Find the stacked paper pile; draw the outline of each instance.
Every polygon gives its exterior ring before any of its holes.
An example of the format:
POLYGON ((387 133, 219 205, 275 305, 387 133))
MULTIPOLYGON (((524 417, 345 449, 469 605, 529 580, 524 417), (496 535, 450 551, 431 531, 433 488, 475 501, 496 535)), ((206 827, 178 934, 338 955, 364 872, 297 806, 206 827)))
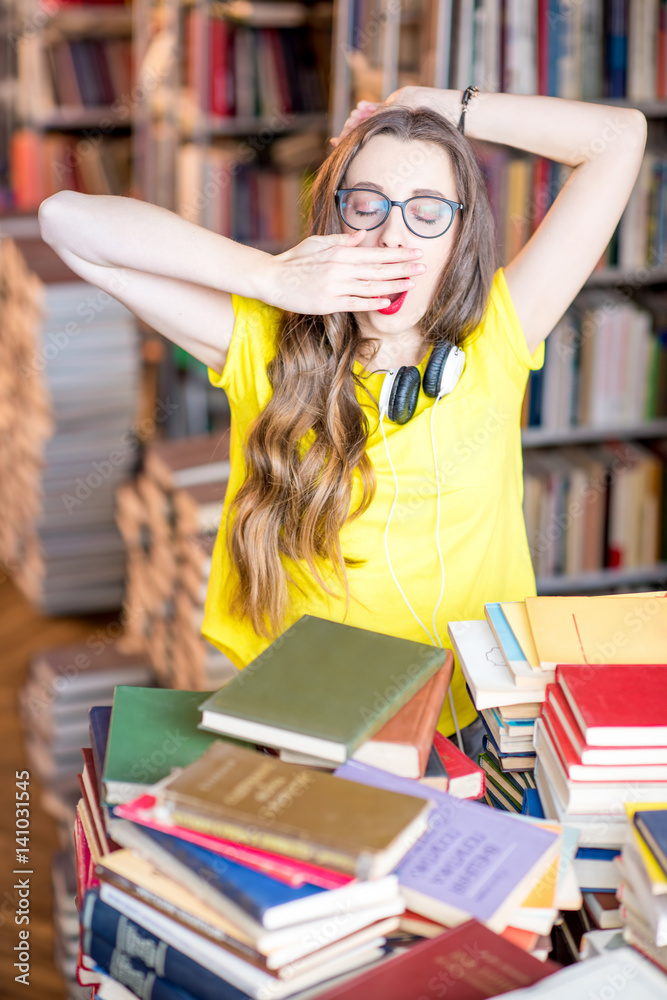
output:
POLYGON ((43 372, 50 392, 56 424, 55 433, 46 447, 46 462, 42 482, 44 497, 39 533, 46 568, 39 603, 47 614, 64 614, 120 608, 124 594, 125 549, 114 519, 114 492, 132 473, 138 461, 140 438, 135 427, 138 402, 140 362, 136 318, 116 300, 84 281, 47 285, 41 347, 32 361, 31 372, 43 372))
POLYGON ((74 985, 78 940, 78 922, 75 903, 75 869, 73 831, 81 789, 81 746, 86 758, 90 753, 88 712, 93 704, 112 705, 115 685, 150 685, 153 679, 153 668, 142 658, 124 652, 105 630, 101 629, 85 642, 39 651, 33 656, 19 699, 24 732, 24 740, 32 777, 42 785, 41 805, 56 821, 61 850, 54 855, 52 868, 54 911, 55 957, 63 976, 70 985, 74 985))
POLYGON ((623 938, 667 972, 667 800, 661 803, 649 802, 627 804, 626 809, 629 825, 628 835, 620 858, 615 859, 622 879, 617 894, 621 902, 620 913, 623 929, 623 938))
POLYGON ((81 942, 79 982, 98 983, 97 996, 110 998, 121 982, 140 997, 156 982, 162 995, 201 1000, 306 996, 404 999, 428 992, 433 975, 464 952, 475 957, 461 969, 460 996, 490 997, 553 973, 556 967, 546 960, 550 941, 522 928, 522 920, 553 912, 556 893, 575 890, 561 825, 502 813, 394 773, 413 755, 385 745, 377 760, 395 771, 354 759, 435 678, 442 678, 436 699, 441 705, 454 660, 439 648, 305 616, 217 693, 117 687, 105 746, 102 733, 93 756, 105 763, 96 775, 99 797, 90 794, 80 803, 77 830, 81 942), (286 751, 310 757, 311 766, 279 759, 286 751), (99 827, 120 848, 107 851, 99 827))
POLYGON ((43 572, 43 565, 35 527, 41 508, 41 477, 45 442, 53 430, 48 392, 42 372, 33 368, 33 360, 38 350, 44 291, 41 282, 27 267, 24 258, 11 238, 0 239, 0 369, 2 381, 0 414, 0 562, 14 574, 15 581, 33 602, 39 596, 43 572))
POLYGON ((161 684, 173 687, 205 690, 217 687, 236 672, 234 664, 200 635, 213 546, 220 521, 230 468, 228 433, 153 443, 146 448, 143 473, 117 491, 117 524, 127 546, 128 562, 126 604, 132 615, 128 633, 147 649, 161 684))

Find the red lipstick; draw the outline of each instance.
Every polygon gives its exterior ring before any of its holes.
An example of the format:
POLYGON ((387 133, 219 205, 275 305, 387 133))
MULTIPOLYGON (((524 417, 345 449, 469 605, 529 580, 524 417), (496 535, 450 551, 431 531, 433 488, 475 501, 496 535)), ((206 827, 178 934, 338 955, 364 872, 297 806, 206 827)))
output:
POLYGON ((407 295, 408 290, 405 290, 400 296, 387 307, 378 310, 379 313, 389 315, 396 313, 401 307, 407 295))

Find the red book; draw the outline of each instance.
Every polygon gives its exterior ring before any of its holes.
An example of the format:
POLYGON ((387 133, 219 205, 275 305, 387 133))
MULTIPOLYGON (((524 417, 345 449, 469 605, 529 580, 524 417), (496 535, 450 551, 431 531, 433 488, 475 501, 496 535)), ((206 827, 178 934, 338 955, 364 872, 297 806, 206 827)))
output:
POLYGON ((226 65, 227 51, 227 34, 230 29, 227 23, 220 18, 212 17, 208 21, 209 26, 210 62, 209 85, 210 89, 209 98, 210 114, 223 117, 231 114, 227 94, 227 69, 226 65))
POLYGON ((144 794, 131 802, 115 806, 113 811, 123 818, 151 829, 162 831, 209 850, 290 885, 299 886, 308 883, 328 889, 345 885, 354 880, 351 876, 321 868, 311 864, 197 831, 174 825, 162 823, 154 816, 155 796, 144 794))
POLYGON ((667 765, 639 764, 624 765, 620 764, 597 765, 582 764, 575 747, 569 737, 566 729, 562 724, 552 704, 544 703, 541 712, 569 779, 573 781, 590 782, 600 782, 667 781, 667 765))
POLYGON ((556 682, 560 684, 587 744, 593 746, 620 747, 667 747, 667 665, 612 665, 587 664, 583 665, 557 665, 556 682))
POLYGON ((417 779, 424 776, 439 717, 454 668, 454 656, 450 649, 442 667, 373 737, 362 744, 352 755, 354 759, 396 774, 402 777, 417 779))
POLYGON ((656 63, 656 97, 658 101, 667 99, 666 73, 667 65, 667 5, 661 0, 659 7, 659 26, 657 42, 656 63))
POLYGON ((486 779, 485 772, 467 756, 459 750, 457 746, 440 732, 435 732, 433 744, 446 770, 448 779, 447 792, 453 796, 458 798, 479 799, 483 797, 486 789, 486 779))
POLYGON ((318 994, 318 1000, 409 1000, 413 998, 450 996, 456 1000, 483 1000, 511 990, 529 986, 558 970, 560 966, 550 961, 540 961, 476 921, 472 920, 413 946, 399 955, 375 965, 365 972, 318 994))
POLYGON ((618 764, 667 764, 667 747, 591 747, 585 742, 576 719, 562 690, 558 684, 551 684, 546 687, 547 700, 556 716, 565 730, 581 764, 601 765, 618 764))
POLYGON ((545 96, 549 95, 548 83, 549 75, 549 0, 538 0, 537 46, 538 88, 538 94, 545 96))

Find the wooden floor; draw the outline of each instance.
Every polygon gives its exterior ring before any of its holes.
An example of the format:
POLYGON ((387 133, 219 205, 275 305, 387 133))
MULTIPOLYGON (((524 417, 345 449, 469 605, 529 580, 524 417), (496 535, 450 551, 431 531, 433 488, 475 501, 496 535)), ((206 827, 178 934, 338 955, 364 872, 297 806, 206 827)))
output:
POLYGON ((13 967, 16 953, 13 949, 19 942, 19 928, 14 921, 18 895, 13 886, 19 877, 13 874, 15 857, 15 771, 27 768, 17 704, 17 695, 30 657, 37 649, 83 640, 98 628, 113 620, 113 616, 71 618, 45 618, 37 614, 9 580, 0 584, 0 771, 0 996, 5 1000, 22 997, 31 1000, 67 1000, 64 983, 53 961, 53 939, 51 909, 51 854, 59 848, 56 822, 40 808, 41 784, 31 775, 30 788, 31 827, 30 852, 30 939, 30 970, 28 987, 14 980, 19 971, 13 967))

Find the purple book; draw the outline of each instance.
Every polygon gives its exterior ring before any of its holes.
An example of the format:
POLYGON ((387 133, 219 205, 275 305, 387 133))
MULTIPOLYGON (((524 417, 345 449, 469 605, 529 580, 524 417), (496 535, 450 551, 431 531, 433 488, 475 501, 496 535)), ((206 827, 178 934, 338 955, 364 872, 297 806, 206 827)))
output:
POLYGON ((413 779, 400 777, 354 760, 349 760, 334 772, 337 777, 430 800, 436 804, 429 818, 429 829, 407 853, 396 870, 409 909, 449 926, 457 925, 472 916, 499 933, 507 926, 514 911, 521 904, 558 856, 561 837, 557 834, 476 802, 457 798, 422 785, 413 779))

